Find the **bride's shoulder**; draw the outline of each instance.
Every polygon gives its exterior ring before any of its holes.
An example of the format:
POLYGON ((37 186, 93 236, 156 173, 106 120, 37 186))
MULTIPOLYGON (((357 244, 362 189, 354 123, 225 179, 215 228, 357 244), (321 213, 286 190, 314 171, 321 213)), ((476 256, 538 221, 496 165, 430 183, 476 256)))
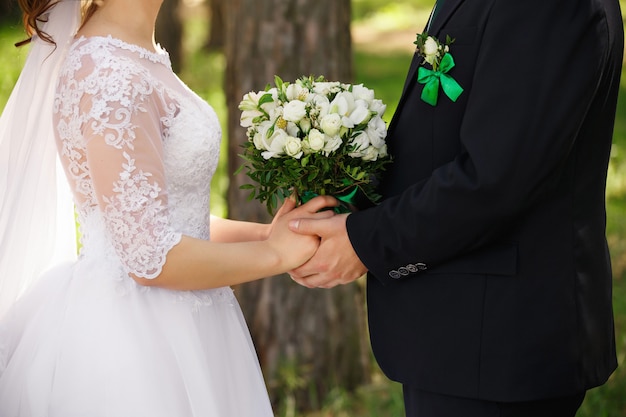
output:
MULTIPOLYGON (((65 75, 75 76, 76 75, 84 75, 104 66, 108 66, 113 65, 117 66, 124 61, 120 59, 121 57, 116 48, 106 42, 106 38, 96 37, 78 37, 71 45, 69 49, 61 72, 65 75)), ((126 64, 132 64, 131 61, 126 64)))
POLYGON ((123 48, 116 45, 113 38, 105 36, 94 36, 86 37, 82 36, 75 39, 68 52, 68 61, 80 61, 84 63, 86 61, 93 61, 94 64, 110 64, 122 61, 128 61, 129 65, 133 62, 126 60, 123 48))
POLYGON ((171 67, 170 58, 168 53, 157 44, 156 50, 152 51, 140 46, 109 35, 104 36, 81 36, 75 39, 70 52, 83 57, 87 56, 95 60, 119 60, 145 65, 149 62, 156 64, 162 64, 171 67))
POLYGON ((70 47, 64 64, 61 70, 61 76, 72 79, 84 79, 90 77, 107 77, 107 74, 124 74, 128 76, 137 76, 151 78, 151 73, 143 61, 142 55, 135 48, 141 49, 110 36, 82 36, 75 39, 70 47))

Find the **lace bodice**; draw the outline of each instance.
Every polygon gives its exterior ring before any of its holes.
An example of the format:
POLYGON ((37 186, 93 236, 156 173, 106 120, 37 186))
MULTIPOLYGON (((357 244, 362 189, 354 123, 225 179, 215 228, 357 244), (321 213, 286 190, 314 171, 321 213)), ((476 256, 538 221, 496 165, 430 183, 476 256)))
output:
POLYGON ((141 277, 154 278, 160 273, 168 251, 179 242, 182 234, 209 240, 209 210, 210 182, 218 161, 221 132, 217 118, 210 106, 187 88, 172 72, 168 54, 161 50, 155 53, 110 37, 92 37, 76 39, 61 70, 54 107, 57 142, 62 163, 72 188, 81 227, 82 255, 118 260, 127 277, 131 273, 141 277))

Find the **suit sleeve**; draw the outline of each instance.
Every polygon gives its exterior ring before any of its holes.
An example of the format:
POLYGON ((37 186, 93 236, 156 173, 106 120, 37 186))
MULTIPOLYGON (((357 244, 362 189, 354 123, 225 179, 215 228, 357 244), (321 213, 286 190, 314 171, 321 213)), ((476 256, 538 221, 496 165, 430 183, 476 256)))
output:
MULTIPOLYGON (((564 171, 565 164, 597 88, 607 58, 609 40, 604 13, 593 8, 590 1, 570 0, 547 2, 535 0, 516 2, 496 0, 484 22, 479 22, 481 34, 471 85, 466 86, 467 104, 460 126, 460 151, 453 160, 435 168, 425 182, 409 187, 401 194, 386 200, 377 207, 348 216, 348 234, 356 252, 372 274, 384 282, 400 266, 407 266, 413 272, 432 267, 490 245, 502 238, 504 232, 536 205, 556 190, 564 171)), ((463 17, 456 14, 447 22, 450 26, 463 17)), ((412 94, 421 94, 421 85, 415 85, 412 94)), ((445 26, 437 36, 445 37, 445 26)), ((407 136, 395 140, 411 140, 407 136)))

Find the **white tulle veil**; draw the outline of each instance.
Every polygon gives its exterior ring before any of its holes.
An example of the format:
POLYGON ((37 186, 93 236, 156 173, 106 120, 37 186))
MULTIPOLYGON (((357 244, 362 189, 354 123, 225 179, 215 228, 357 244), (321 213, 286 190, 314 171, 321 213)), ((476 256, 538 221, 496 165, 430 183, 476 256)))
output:
POLYGON ((67 183, 59 168, 52 120, 54 93, 60 66, 80 23, 80 0, 60 0, 47 13, 47 20, 40 28, 52 37, 56 46, 34 37, 22 72, 0 118, 0 317, 37 278, 42 272, 53 264, 74 257, 76 252, 72 202, 67 183))

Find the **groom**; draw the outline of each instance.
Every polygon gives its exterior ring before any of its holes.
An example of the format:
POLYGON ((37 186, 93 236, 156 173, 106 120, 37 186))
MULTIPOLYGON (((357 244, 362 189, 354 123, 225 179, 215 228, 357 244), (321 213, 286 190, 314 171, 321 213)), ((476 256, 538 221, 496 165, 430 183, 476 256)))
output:
POLYGON ((611 296, 611 269, 605 234, 605 185, 623 54, 623 29, 618 0, 446 0, 438 5, 428 32, 444 44, 447 35, 455 39, 449 49, 456 65, 447 72, 464 90, 454 103, 440 87, 435 105, 427 104, 422 94, 425 85, 417 81, 418 67, 430 68, 418 54, 413 59, 399 104, 389 128, 388 145, 394 160, 379 188, 385 198, 378 206, 324 220, 299 220, 290 225, 296 232, 321 235, 321 245, 315 257, 291 274, 294 280, 308 287, 327 287, 349 283, 368 271, 368 309, 373 351, 385 374, 403 384, 407 415, 423 417, 522 416, 574 417, 587 389, 603 384, 616 367, 611 296))

